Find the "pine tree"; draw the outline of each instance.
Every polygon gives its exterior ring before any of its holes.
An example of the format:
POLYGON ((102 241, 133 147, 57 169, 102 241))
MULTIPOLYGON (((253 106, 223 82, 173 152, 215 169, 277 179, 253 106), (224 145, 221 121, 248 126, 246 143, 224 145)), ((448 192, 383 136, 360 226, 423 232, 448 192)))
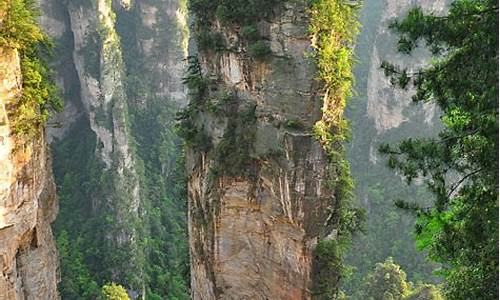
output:
POLYGON ((443 273, 446 285, 445 296, 449 299, 498 299, 498 3, 492 0, 459 0, 453 2, 448 13, 443 16, 426 14, 419 8, 412 9, 403 20, 392 23, 391 28, 400 34, 398 50, 409 55, 413 49, 424 43, 436 58, 429 66, 416 70, 401 69, 388 63, 381 64, 393 83, 404 89, 413 84, 416 90, 413 102, 433 102, 440 108, 443 129, 437 138, 426 139, 409 138, 395 145, 383 145, 380 150, 387 155, 389 166, 404 175, 408 183, 422 177, 435 196, 434 206, 425 208, 399 200, 398 206, 414 210, 419 217, 416 226, 417 246, 428 250, 432 259, 443 264, 443 273))

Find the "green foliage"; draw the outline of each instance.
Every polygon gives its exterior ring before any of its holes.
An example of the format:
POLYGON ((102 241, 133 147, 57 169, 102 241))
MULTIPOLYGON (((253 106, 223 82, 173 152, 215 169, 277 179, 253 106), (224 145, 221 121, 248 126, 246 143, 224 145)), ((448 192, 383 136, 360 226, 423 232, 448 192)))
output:
POLYGON ((200 50, 204 51, 211 50, 217 52, 223 52, 226 48, 226 44, 223 37, 220 33, 214 32, 207 29, 203 29, 196 33, 197 43, 200 50))
MULTIPOLYGON (((364 1, 360 13, 361 24, 370 24, 363 27, 356 41, 355 55, 359 61, 352 70, 356 79, 352 100, 348 102, 346 113, 352 128, 352 140, 346 149, 353 176, 356 180, 356 196, 360 205, 366 209, 366 218, 362 232, 354 235, 351 248, 346 252, 345 261, 353 270, 341 280, 342 288, 353 299, 358 299, 356 293, 362 285, 363 280, 377 262, 383 261, 388 257, 393 257, 406 272, 409 280, 414 282, 423 281, 436 284, 440 279, 432 274, 438 265, 427 259, 427 252, 416 250, 413 233, 415 217, 412 211, 401 210, 393 204, 396 199, 405 199, 423 206, 429 206, 431 196, 424 186, 406 186, 401 184, 401 177, 375 159, 379 157, 373 155, 373 147, 381 142, 396 141, 412 135, 431 136, 440 129, 437 117, 430 123, 423 124, 426 117, 425 110, 411 106, 403 112, 408 121, 395 128, 381 132, 377 131, 375 121, 367 117, 368 97, 367 93, 369 77, 365 76, 371 71, 374 45, 378 50, 378 54, 390 57, 394 51, 390 51, 396 36, 385 34, 381 36, 377 34, 378 25, 387 6, 386 2, 376 1, 364 1)), ((393 97, 389 97, 390 104, 398 100, 393 97)))
POLYGON ((352 205, 354 184, 351 177, 349 164, 346 159, 343 143, 347 138, 347 125, 343 115, 347 98, 350 96, 352 81, 351 67, 353 58, 351 45, 357 32, 358 25, 357 18, 357 7, 348 4, 340 0, 316 0, 310 2, 311 23, 309 29, 313 43, 314 52, 313 57, 318 69, 317 79, 323 84, 324 101, 323 118, 314 125, 314 137, 320 142, 327 153, 329 158, 328 183, 334 194, 333 209, 333 216, 329 225, 339 229, 336 240, 322 241, 318 244, 319 250, 316 250, 315 261, 316 269, 325 274, 335 274, 330 278, 318 278, 314 293, 325 299, 331 299, 338 296, 339 280, 346 269, 342 261, 343 251, 348 243, 351 234, 360 228, 363 212, 352 205))
POLYGON ((83 254, 81 253, 83 239, 79 237, 74 240, 69 238, 67 231, 62 230, 57 237, 57 246, 59 253, 61 278, 66 279, 61 281, 59 288, 63 297, 67 299, 83 300, 95 298, 99 295, 99 289, 97 283, 92 279, 89 271, 83 259, 83 254), (73 280, 66 280, 70 278, 73 280))
MULTIPOLYGON (((126 173, 120 179, 114 164, 109 171, 95 158, 96 148, 101 147, 84 116, 74 122, 64 139, 53 144, 54 161, 53 165, 60 199, 60 212, 53 228, 58 237, 64 229, 68 232, 69 243, 73 248, 72 252, 78 252, 84 267, 72 273, 63 271, 71 268, 73 257, 66 254, 61 255, 61 270, 64 274, 59 288, 63 299, 95 299, 95 290, 80 280, 87 277, 99 287, 108 282, 120 282, 135 294, 141 294, 144 286, 147 299, 189 300, 189 273, 185 200, 186 188, 183 159, 178 138, 173 131, 175 109, 173 101, 157 94, 159 80, 157 74, 147 67, 164 58, 166 50, 171 55, 180 50, 173 47, 179 37, 176 20, 169 23, 167 18, 159 18, 156 30, 144 30, 139 11, 134 7, 127 11, 118 10, 115 29, 119 35, 127 75, 125 86, 129 101, 126 112, 120 112, 126 118, 130 150, 134 156, 134 166, 140 185, 140 220, 126 209, 132 193, 129 181, 135 174, 126 173), (136 40, 152 38, 155 33, 158 37, 150 55, 142 56, 137 48, 136 40), (122 243, 118 248, 113 238, 128 230, 135 230, 135 243, 122 243), (75 287, 79 294, 73 293, 70 287, 75 287), (85 298, 80 295, 94 295, 85 298)), ((99 33, 89 33, 83 51, 86 67, 99 67, 99 33)), ((108 107, 96 111, 95 120, 105 127, 112 123, 117 107, 110 103, 108 107)), ((167 2, 156 1, 155 5, 161 11, 166 11, 167 2)), ((68 52, 73 51, 71 38, 67 44, 68 52)), ((108 28, 102 27, 100 33, 109 35, 108 28)))
POLYGON ((95 136, 90 129, 85 129, 85 120, 77 119, 71 132, 75 138, 52 144, 52 150, 54 159, 53 166, 58 193, 60 208, 59 214, 54 224, 54 229, 57 239, 61 271, 61 281, 58 289, 64 299, 90 299, 99 293, 99 282, 94 270, 88 263, 90 259, 95 259, 95 252, 100 242, 92 236, 89 238, 90 231, 94 234, 94 228, 88 226, 95 221, 91 214, 92 208, 91 199, 92 191, 96 189, 92 177, 96 175, 93 155, 96 144, 95 136))
POLYGON ((213 171, 216 175, 234 177, 243 176, 252 177, 252 166, 253 160, 250 155, 255 136, 255 124, 256 120, 255 113, 255 106, 250 106, 245 108, 234 116, 229 119, 227 128, 222 139, 217 146, 215 150, 214 159, 216 163, 215 167, 213 171))
POLYGON ((101 290, 102 296, 102 300, 130 300, 130 299, 125 289, 120 285, 113 283, 109 284, 107 284, 103 286, 101 290))
POLYGON ((312 280, 313 284, 313 289, 312 294, 314 295, 314 299, 322 300, 335 299, 338 291, 338 286, 344 266, 341 260, 342 254, 341 248, 337 240, 330 240, 324 239, 319 242, 314 251, 313 272, 313 276, 312 280))
POLYGON ((0 4, 0 11, 5 12, 5 15, 2 20, 0 35, 0 46, 17 49, 21 51, 31 49, 35 44, 47 42, 47 38, 38 25, 36 19, 39 14, 35 7, 36 2, 32 0, 11 0, 9 1, 2 1, 0 4))
POLYGON ((417 284, 417 286, 410 292, 408 296, 403 299, 406 300, 444 300, 443 296, 442 296, 440 291, 435 285, 427 284, 417 284))
POLYGON ((389 257, 382 263, 377 263, 374 271, 367 275, 362 286, 353 298, 356 299, 381 300, 443 300, 439 289, 437 286, 430 284, 417 284, 415 288, 412 283, 406 281, 406 273, 401 269, 399 265, 395 263, 391 257, 389 257))
POLYGON ((385 262, 376 264, 375 270, 366 277, 363 289, 363 299, 376 300, 402 300, 409 292, 409 285, 406 280, 406 273, 402 270, 401 270, 399 265, 395 264, 392 258, 388 258, 385 262))
MULTIPOLYGON (((168 99, 163 95, 158 95, 158 86, 162 83, 154 69, 155 60, 165 60, 165 50, 171 55, 181 51, 177 46, 184 42, 181 32, 186 29, 177 23, 175 18, 158 18, 158 24, 153 31, 143 24, 139 10, 135 7, 127 12, 121 11, 117 16, 117 31, 120 35, 127 74, 127 82, 126 86, 131 130, 135 143, 133 148, 136 154, 136 171, 138 175, 141 189, 141 206, 144 212, 141 218, 139 238, 144 257, 142 263, 143 279, 146 290, 145 299, 189 300, 189 253, 187 243, 186 197, 187 193, 184 157, 180 140, 174 129, 176 112, 179 108, 172 99, 168 99), (150 56, 144 57, 136 42, 138 38, 155 38, 156 42, 150 56), (143 99, 144 103, 139 103, 134 99, 143 99)), ((154 6, 165 13, 171 5, 164 1, 154 1, 154 6)), ((179 4, 182 11, 184 5, 182 0, 179 4)))
POLYGON ((433 102, 441 109, 444 128, 437 138, 411 138, 392 146, 384 145, 380 150, 388 156, 389 166, 398 170, 404 175, 409 183, 418 178, 424 178, 429 189, 435 196, 434 206, 420 210, 416 230, 419 246, 429 250, 430 258, 445 264, 443 272, 446 283, 445 296, 450 299, 498 299, 498 4, 494 1, 462 0, 453 2, 447 16, 426 15, 418 8, 410 11, 406 19, 392 23, 391 28, 400 34, 399 50, 409 54, 423 39, 428 47, 437 56, 435 61, 429 66, 411 73, 387 64, 383 65, 387 73, 402 87, 412 83, 417 91, 413 99, 417 102, 433 102))
MULTIPOLYGON (((347 4, 345 1, 337 0, 332 1, 328 0, 313 0, 311 8, 312 19, 309 30, 312 36, 313 43, 312 45, 315 50, 314 56, 318 69, 318 79, 324 83, 325 87, 325 98, 327 102, 323 113, 324 115, 323 120, 328 120, 327 128, 335 127, 336 131, 341 131, 346 127, 343 115, 347 99, 351 94, 351 90, 353 79, 352 73, 353 53, 353 48, 349 46, 353 44, 359 26, 357 18, 358 7, 347 4)), ((328 130, 321 134, 325 135, 328 130)), ((322 137, 322 139, 327 139, 327 137, 322 137)))
POLYGON ((285 128, 297 130, 304 129, 304 124, 299 120, 286 120, 283 124, 283 125, 285 128))
POLYGON ((43 49, 46 56, 51 46, 51 42, 38 26, 36 20, 38 14, 34 1, 13 0, 11 1, 3 1, 0 5, 0 11, 6 12, 1 24, 0 39, 0 46, 19 50, 22 78, 22 95, 7 104, 7 109, 12 125, 13 134, 20 136, 30 138, 40 134, 42 126, 46 123, 51 109, 58 111, 63 107, 57 95, 57 89, 51 80, 49 70, 45 62, 41 57, 43 49))
POLYGON ((251 1, 245 0, 218 0, 214 1, 200 0, 189 0, 189 9, 195 18, 195 31, 199 48, 203 51, 212 50, 219 52, 227 50, 224 40, 220 34, 215 31, 215 26, 210 26, 216 18, 225 26, 241 25, 240 33, 241 37, 249 43, 247 51, 250 57, 261 60, 267 57, 272 53, 268 42, 261 39, 259 31, 256 24, 259 20, 269 18, 273 16, 275 11, 285 0, 255 0, 251 1))
POLYGON ((176 128, 177 133, 184 141, 187 146, 205 152, 212 148, 212 143, 210 138, 205 132, 204 128, 198 128, 195 122, 195 118, 200 110, 207 102, 209 87, 211 86, 212 82, 204 77, 201 72, 201 68, 197 57, 188 57, 188 68, 186 76, 183 79, 183 83, 187 86, 189 101, 188 106, 183 110, 178 112, 176 116, 177 123, 176 128))
POLYGON ((208 0, 189 0, 189 9, 197 17, 199 22, 207 22, 215 16, 222 22, 228 24, 232 23, 239 24, 249 24, 254 22, 259 19, 270 17, 273 13, 273 11, 277 5, 281 4, 285 0, 256 0, 252 1, 244 0, 218 0, 214 1, 208 0))
POLYGON ((253 58, 258 60, 262 60, 269 56, 272 52, 268 42, 261 40, 257 41, 249 44, 248 49, 248 54, 253 58))
POLYGON ((260 37, 260 35, 258 29, 255 25, 251 24, 252 25, 246 25, 241 28, 240 33, 242 36, 244 38, 249 41, 255 41, 259 39, 260 37))

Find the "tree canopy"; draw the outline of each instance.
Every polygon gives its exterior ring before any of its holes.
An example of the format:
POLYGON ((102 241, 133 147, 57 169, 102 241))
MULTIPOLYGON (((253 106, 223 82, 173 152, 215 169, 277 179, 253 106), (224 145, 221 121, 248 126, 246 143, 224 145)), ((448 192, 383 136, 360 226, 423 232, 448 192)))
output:
POLYGON ((431 64, 418 70, 408 70, 386 63, 381 64, 392 81, 403 89, 413 85, 416 91, 413 101, 434 103, 440 108, 443 128, 438 137, 421 139, 409 138, 395 145, 383 145, 380 150, 387 155, 389 167, 396 169, 409 183, 422 178, 436 197, 433 207, 420 207, 413 203, 398 200, 397 205, 403 208, 414 210, 418 216, 416 228, 418 247, 429 250, 430 258, 443 264, 442 272, 446 282, 445 296, 450 299, 498 299, 498 3, 492 0, 459 0, 453 2, 447 14, 442 16, 424 13, 420 8, 412 9, 403 20, 393 22, 390 27, 400 34, 398 51, 409 54, 418 46, 425 45, 436 58, 431 64))
POLYGON ((105 300, 130 300, 130 299, 125 289, 120 285, 113 283, 109 284, 107 284, 103 286, 101 291, 102 293, 102 299, 105 300))
POLYGON ((386 300, 397 300, 402 299, 408 294, 409 286, 406 280, 406 273, 401 269, 399 265, 395 264, 392 258, 388 258, 385 262, 376 264, 375 270, 365 278, 363 298, 371 300, 381 299, 386 300))
POLYGON ((399 265, 394 262, 393 258, 389 257, 383 262, 377 263, 374 270, 366 276, 362 287, 359 292, 353 295, 352 299, 385 300, 444 300, 437 285, 417 283, 416 285, 407 281, 406 274, 399 265))

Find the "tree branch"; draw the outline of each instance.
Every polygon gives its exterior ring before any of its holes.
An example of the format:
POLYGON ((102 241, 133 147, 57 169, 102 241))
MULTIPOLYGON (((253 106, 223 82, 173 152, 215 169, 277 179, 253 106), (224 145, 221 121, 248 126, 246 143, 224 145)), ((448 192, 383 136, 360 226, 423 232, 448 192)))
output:
POLYGON ((448 193, 447 197, 449 198, 462 183, 468 178, 482 171, 484 169, 482 168, 479 169, 468 174, 461 179, 459 181, 452 185, 452 186, 449 192, 448 193))

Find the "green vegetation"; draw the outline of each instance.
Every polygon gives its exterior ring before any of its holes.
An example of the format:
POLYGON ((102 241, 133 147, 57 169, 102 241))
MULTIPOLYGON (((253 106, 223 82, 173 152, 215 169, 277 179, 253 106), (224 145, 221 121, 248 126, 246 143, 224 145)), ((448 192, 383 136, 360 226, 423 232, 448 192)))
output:
POLYGON ((439 290, 435 285, 429 284, 417 284, 417 286, 406 296, 404 300, 444 300, 444 298, 441 294, 440 288, 439 290))
MULTIPOLYGON (((166 18, 158 18, 158 27, 153 31, 143 27, 138 9, 134 6, 129 10, 117 11, 115 29, 117 34, 105 57, 121 64, 119 52, 123 51, 123 65, 117 66, 119 72, 124 67, 126 98, 112 100, 106 108, 98 109, 95 116, 100 125, 111 130, 114 121, 127 128, 137 176, 127 171, 123 177, 118 174, 116 164, 107 169, 96 155, 96 148, 101 147, 90 127, 89 120, 84 116, 75 121, 64 138, 53 144, 54 170, 60 203, 60 212, 54 226, 55 233, 60 246, 66 244, 69 251, 61 251, 61 283, 59 287, 63 299, 96 299, 100 294, 99 287, 110 282, 118 282, 133 295, 141 297, 144 287, 146 299, 189 300, 189 273, 185 197, 186 185, 179 139, 173 131, 173 123, 176 108, 174 102, 158 92, 160 76, 149 66, 157 64, 174 53, 165 54, 166 51, 182 51, 176 46, 180 44, 177 23, 166 18), (135 178, 140 182, 140 206, 138 215, 129 211, 135 178), (143 56, 137 46, 137 39, 154 38, 155 44, 149 56, 143 56), (117 247, 116 238, 132 233, 136 234, 134 243, 122 242, 117 247)), ((96 71, 100 69, 98 52, 105 37, 94 31, 81 51, 86 65, 96 63, 96 71)), ((163 2, 154 2, 160 11, 165 11, 167 3, 163 2)), ((65 45, 67 52, 73 51, 71 38, 65 45)), ((115 34, 108 28, 102 28, 100 34, 115 34)), ((78 106, 78 90, 71 100, 78 106)))
MULTIPOLYGON (((99 296, 99 286, 104 282, 99 282, 99 278, 91 261, 101 261, 96 256, 97 249, 101 249, 102 240, 95 238, 96 231, 103 234, 102 229, 95 230, 94 226, 102 225, 92 213, 92 192, 97 190, 93 176, 97 175, 98 166, 93 156, 96 144, 95 136, 90 129, 85 127, 87 120, 79 119, 75 123, 71 133, 75 138, 53 144, 52 150, 54 159, 53 166, 59 198, 60 210, 54 226, 59 253, 61 276, 62 281, 59 286, 59 291, 64 299, 86 300, 99 296)), ((100 264, 101 268, 107 267, 100 264)))
POLYGON ((201 29, 196 36, 197 40, 197 44, 200 50, 205 51, 213 50, 216 52, 222 52, 226 49, 226 45, 223 36, 219 33, 214 33, 211 31, 207 29, 201 29))
POLYGON ((214 153, 215 167, 212 171, 219 176, 227 176, 231 177, 246 176, 252 179, 253 173, 251 153, 253 143, 255 139, 255 130, 254 126, 256 121, 255 112, 255 106, 244 107, 241 112, 236 112, 233 117, 229 119, 227 127, 223 137, 215 149, 214 153))
POLYGON ((343 115, 347 99, 350 95, 353 81, 351 71, 353 59, 353 55, 351 46, 358 31, 357 11, 358 7, 350 5, 340 0, 315 0, 310 3, 311 22, 309 30, 315 51, 312 57, 318 68, 318 80, 324 85, 324 102, 322 119, 315 124, 314 129, 315 138, 322 144, 329 157, 329 171, 328 175, 329 185, 334 194, 332 206, 334 217, 330 221, 334 228, 339 228, 338 234, 334 239, 321 241, 318 245, 315 255, 315 274, 326 274, 330 276, 314 279, 313 294, 319 299, 332 299, 338 295, 339 281, 346 268, 342 262, 343 252, 349 244, 351 233, 359 229, 363 213, 354 207, 352 202, 354 185, 350 173, 349 164, 345 158, 343 142, 347 139, 347 124, 343 115))
POLYGON ((428 284, 417 284, 415 288, 413 284, 406 281, 406 273, 394 262, 392 258, 388 258, 382 263, 377 263, 375 269, 364 279, 364 283, 361 289, 358 289, 358 293, 357 298, 361 299, 376 300, 414 300, 418 299, 423 300, 443 300, 438 287, 428 284))
POLYGON ((189 9, 196 18, 194 31, 198 44, 200 50, 205 51, 213 50, 216 52, 221 52, 226 50, 224 39, 221 34, 215 31, 215 27, 211 26, 215 18, 227 27, 236 29, 237 26, 241 26, 239 33, 243 40, 247 42, 246 46, 249 56, 257 60, 263 60, 272 54, 269 44, 260 35, 257 25, 258 21, 270 18, 274 15, 275 11, 286 0, 256 0, 252 1, 244 0, 189 0, 189 9))
POLYGON ((363 292, 364 299, 376 300, 381 299, 387 299, 402 300, 408 293, 409 285, 406 281, 406 275, 404 271, 400 269, 399 265, 395 264, 392 258, 388 258, 385 262, 376 264, 375 270, 367 276, 364 283, 363 292))
POLYGON ((392 23, 391 28, 400 34, 398 50, 409 55, 422 39, 437 59, 429 66, 412 72, 384 63, 382 66, 395 83, 402 87, 414 85, 417 91, 413 99, 416 102, 433 102, 441 109, 444 128, 436 138, 409 138, 395 145, 383 145, 380 150, 388 156, 388 164, 405 176, 409 184, 417 178, 424 178, 426 184, 435 197, 434 205, 425 207, 406 201, 398 201, 398 206, 415 212, 418 217, 416 231, 418 247, 429 250, 429 257, 443 264, 442 274, 445 280, 445 296, 449 299, 498 299, 498 5, 496 1, 462 0, 453 2, 447 16, 426 15, 418 8, 411 10, 405 19, 392 23))
POLYGON ((257 41, 249 44, 248 49, 248 54, 252 57, 258 60, 262 60, 269 56, 272 52, 268 42, 261 40, 257 41))
POLYGON ((81 250, 84 246, 82 244, 83 240, 80 236, 75 240, 71 240, 67 231, 62 230, 57 237, 57 247, 59 252, 61 277, 67 279, 61 281, 59 288, 63 295, 69 299, 82 300, 95 298, 99 293, 99 289, 97 283, 92 278, 89 270, 85 263, 81 250), (66 280, 69 278, 74 278, 74 280, 66 280))
POLYGON ((31 49, 39 44, 44 44, 48 42, 47 37, 38 25, 36 18, 38 15, 38 11, 35 7, 35 1, 29 0, 13 0, 9 1, 3 1, 0 4, 0 11, 5 12, 5 15, 2 20, 2 29, 0 32, 0 46, 16 49, 20 51, 31 49))
MULTIPOLYGON (((158 62, 163 61, 172 54, 182 58, 182 50, 178 46, 184 43, 182 32, 186 29, 177 23, 176 18, 158 17, 158 25, 152 30, 143 25, 140 11, 135 5, 131 10, 118 12, 116 29, 120 37, 127 76, 126 87, 131 128, 134 143, 133 148, 136 155, 136 170, 139 176, 141 204, 144 212, 141 217, 140 225, 141 231, 139 235, 140 245, 144 252, 144 259, 141 263, 143 267, 143 280, 146 290, 146 299, 189 300, 189 252, 187 243, 186 186, 185 164, 180 139, 174 130, 175 116, 178 106, 173 99, 158 92, 165 74, 156 68, 158 62), (138 39, 155 38, 155 44, 149 56, 144 56, 137 44, 138 39)), ((170 3, 163 1, 151 1, 159 11, 165 12, 172 8, 170 3)))
POLYGON ((188 70, 184 80, 189 92, 189 105, 177 114, 177 132, 184 140, 185 145, 193 149, 204 152, 213 151, 215 166, 212 170, 212 175, 233 177, 240 176, 250 176, 252 160, 250 156, 251 147, 255 137, 255 106, 250 105, 246 106, 240 103, 227 91, 217 91, 217 85, 215 80, 203 76, 197 57, 188 57, 188 70), (228 119, 228 124, 223 137, 214 150, 212 140, 206 133, 204 128, 196 123, 196 117, 203 112, 207 112, 219 117, 228 119), (214 100, 212 96, 212 94, 216 95, 214 100))
MULTIPOLYGON (((346 109, 346 115, 350 122, 352 139, 346 148, 353 176, 356 180, 355 194, 360 206, 366 209, 366 216, 362 231, 354 235, 350 249, 346 252, 345 263, 350 269, 341 282, 343 291, 353 299, 358 299, 357 292, 368 274, 373 271, 372 266, 392 256, 401 266, 408 276, 408 281, 417 282, 439 283, 439 278, 432 272, 440 266, 426 259, 427 252, 416 250, 413 234, 415 218, 411 213, 397 208, 394 204, 394 199, 406 199, 420 202, 424 207, 431 203, 431 196, 422 185, 406 186, 402 184, 401 177, 381 163, 373 148, 382 142, 395 141, 414 135, 422 136, 430 136, 439 130, 439 120, 435 117, 431 123, 427 123, 428 115, 420 104, 417 108, 410 106, 402 112, 407 121, 396 128, 379 132, 373 118, 368 118, 368 100, 369 80, 373 85, 372 76, 365 76, 374 70, 373 62, 378 64, 377 58, 394 57, 395 53, 393 46, 396 41, 396 36, 377 33, 379 26, 385 26, 381 20, 388 4, 382 1, 364 1, 360 14, 361 23, 365 24, 356 40, 355 55, 359 62, 355 64, 353 71, 355 77, 354 94, 346 109)), ((389 105, 398 101, 391 92, 380 96, 390 101, 389 105)))
POLYGON ((40 57, 48 55, 48 51, 51 47, 51 42, 38 26, 36 21, 37 13, 35 6, 35 1, 12 0, 0 2, 0 10, 6 13, 2 21, 0 35, 0 47, 15 49, 19 52, 22 77, 22 93, 20 97, 8 103, 7 108, 12 125, 13 134, 30 139, 40 133, 42 126, 46 123, 51 109, 58 111, 63 107, 57 95, 57 89, 50 79, 50 73, 45 61, 40 57))
POLYGON ((110 283, 112 284, 107 284, 103 286, 101 290, 102 296, 102 300, 130 300, 130 299, 125 289, 120 285, 114 284, 116 283, 110 283))
POLYGON ((324 300, 332 299, 332 296, 337 294, 340 277, 340 272, 343 268, 342 257, 342 250, 337 241, 324 239, 319 242, 314 251, 313 274, 314 291, 313 292, 315 299, 324 300))
POLYGON ((284 127, 290 129, 295 130, 299 130, 304 129, 305 126, 304 125, 302 121, 298 120, 286 120, 283 124, 284 127))
POLYGON ((177 113, 176 119, 177 121, 176 127, 178 135, 183 139, 186 146, 205 152, 212 148, 212 143, 210 138, 205 132, 204 128, 198 128, 194 120, 201 108, 207 102, 209 88, 213 83, 202 75, 200 66, 197 57, 188 57, 188 70, 186 75, 183 79, 183 83, 187 86, 189 92, 188 96, 189 102, 185 109, 177 113))
POLYGON ((249 25, 246 25, 241 28, 240 33, 242 36, 244 38, 249 41, 255 41, 260 39, 260 35, 257 27, 253 24, 249 25))
POLYGON ((243 0, 189 0, 189 10, 199 19, 197 21, 205 24, 211 21, 215 16, 220 21, 227 25, 234 24, 251 24, 260 19, 272 17, 274 7, 275 8, 286 0, 257 0, 253 1, 243 0))

